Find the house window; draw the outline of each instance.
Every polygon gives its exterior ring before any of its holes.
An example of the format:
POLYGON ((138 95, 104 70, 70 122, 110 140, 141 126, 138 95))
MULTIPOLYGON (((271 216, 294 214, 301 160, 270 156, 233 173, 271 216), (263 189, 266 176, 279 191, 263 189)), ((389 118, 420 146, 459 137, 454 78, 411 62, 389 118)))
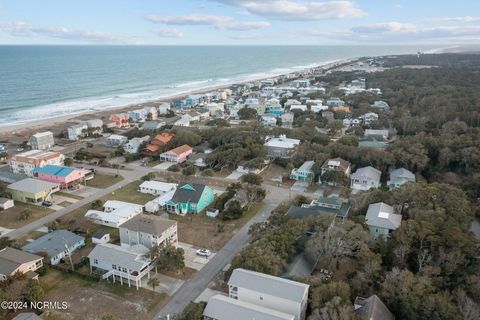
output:
POLYGON ((260 296, 259 298, 262 302, 263 300, 263 296, 260 296))
POLYGON ((116 265, 112 265, 112 269, 115 270, 117 270, 117 266, 116 265))
POLYGON ((94 264, 98 264, 98 260, 96 259, 94 259, 94 264))

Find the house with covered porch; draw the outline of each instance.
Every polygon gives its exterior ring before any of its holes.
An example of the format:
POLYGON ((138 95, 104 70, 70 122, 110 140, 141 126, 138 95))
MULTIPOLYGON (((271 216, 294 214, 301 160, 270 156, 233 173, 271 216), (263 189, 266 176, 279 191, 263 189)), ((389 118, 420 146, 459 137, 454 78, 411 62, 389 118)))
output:
POLYGON ((66 189, 73 186, 77 186, 84 182, 86 174, 90 172, 89 171, 76 168, 56 165, 48 165, 43 167, 34 169, 33 173, 35 177, 40 180, 54 183, 59 184, 61 189, 66 189))
POLYGON ((181 183, 175 192, 171 200, 167 202, 166 209, 168 212, 177 214, 184 215, 188 213, 192 213, 196 214, 201 212, 203 210, 214 201, 215 195, 214 190, 207 186, 202 184, 194 183, 181 183))

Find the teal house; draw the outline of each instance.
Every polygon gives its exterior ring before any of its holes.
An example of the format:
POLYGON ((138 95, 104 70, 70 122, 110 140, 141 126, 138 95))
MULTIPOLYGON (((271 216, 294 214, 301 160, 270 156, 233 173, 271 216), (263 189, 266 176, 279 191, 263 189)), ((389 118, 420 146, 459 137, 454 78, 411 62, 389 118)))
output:
POLYGON ((382 202, 370 204, 367 211, 366 217, 366 223, 370 231, 371 236, 374 240, 381 236, 385 239, 389 238, 392 232, 398 228, 401 224, 402 216, 394 213, 394 208, 382 202))
POLYGON ((315 162, 313 161, 307 161, 301 165, 298 169, 293 169, 290 175, 290 179, 297 180, 295 181, 311 182, 313 181, 314 175, 312 168, 315 162))
POLYGON ((182 215, 189 213, 198 214, 213 202, 215 197, 214 190, 206 185, 194 183, 181 183, 176 190, 171 200, 166 203, 166 208, 167 212, 182 215))

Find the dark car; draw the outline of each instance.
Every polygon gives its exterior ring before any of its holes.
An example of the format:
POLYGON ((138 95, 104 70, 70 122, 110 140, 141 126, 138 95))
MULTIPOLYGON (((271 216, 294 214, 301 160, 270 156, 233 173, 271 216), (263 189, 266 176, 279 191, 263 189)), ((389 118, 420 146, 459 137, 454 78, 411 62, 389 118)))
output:
POLYGON ((49 201, 43 201, 42 204, 42 206, 49 207, 53 205, 53 202, 49 201))

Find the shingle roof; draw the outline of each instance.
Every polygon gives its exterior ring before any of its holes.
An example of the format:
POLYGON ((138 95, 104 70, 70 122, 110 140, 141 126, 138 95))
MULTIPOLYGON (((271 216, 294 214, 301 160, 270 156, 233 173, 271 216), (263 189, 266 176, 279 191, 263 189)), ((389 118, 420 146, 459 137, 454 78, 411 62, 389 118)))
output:
POLYGON ((309 285, 261 273, 238 268, 233 271, 233 272, 228 282, 229 285, 245 288, 261 293, 269 294, 270 295, 292 301, 299 302, 303 301, 305 295, 305 291, 309 289, 309 285))
POLYGON ((33 171, 34 173, 51 175, 54 176, 66 177, 72 173, 76 169, 70 167, 55 165, 46 165, 46 166, 39 168, 35 168, 33 171))
POLYGON ((16 270, 23 264, 25 263, 42 259, 42 257, 13 248, 7 247, 0 251, 0 274, 9 275, 16 270))
POLYGON ((367 298, 356 297, 354 304, 355 308, 355 313, 370 320, 394 320, 395 318, 393 315, 380 299, 375 294, 367 298))
POLYGON ((160 235, 168 229, 177 223, 177 221, 160 218, 159 216, 151 215, 139 214, 119 226, 119 228, 125 228, 129 230, 142 232, 154 235, 160 235))
POLYGON ((271 309, 245 302, 219 295, 215 295, 210 298, 206 307, 204 310, 203 315, 212 319, 225 320, 293 320, 295 317, 291 315, 271 309))
POLYGON ((190 202, 197 203, 200 199, 206 186, 202 184, 192 183, 181 183, 177 188, 171 201, 175 203, 185 203, 190 202))
POLYGON ((193 147, 189 147, 191 146, 185 144, 181 146, 168 151, 167 153, 174 153, 178 155, 179 155, 186 152, 193 149, 191 148, 193 147))
POLYGON ((371 178, 379 181, 381 176, 381 171, 378 170, 370 166, 368 166, 366 167, 360 168, 356 170, 356 171, 352 176, 352 177, 363 176, 371 178))
POLYGON ((394 214, 394 208, 382 202, 370 204, 367 211, 366 217, 366 221, 367 225, 377 227, 393 230, 397 229, 400 226, 402 217, 400 214, 394 214))
POLYGON ((141 247, 137 246, 128 249, 117 245, 109 244, 97 244, 93 250, 89 253, 88 258, 91 259, 97 259, 102 262, 109 264, 125 267, 133 271, 140 271, 144 266, 149 264, 150 260, 146 258, 145 254, 148 254, 148 249, 142 245, 141 247))
POLYGON ((84 240, 84 238, 66 230, 55 230, 31 242, 23 247, 22 248, 23 251, 26 251, 31 253, 46 252, 49 257, 53 257, 57 255, 65 250, 65 245, 68 245, 70 247, 84 240))

